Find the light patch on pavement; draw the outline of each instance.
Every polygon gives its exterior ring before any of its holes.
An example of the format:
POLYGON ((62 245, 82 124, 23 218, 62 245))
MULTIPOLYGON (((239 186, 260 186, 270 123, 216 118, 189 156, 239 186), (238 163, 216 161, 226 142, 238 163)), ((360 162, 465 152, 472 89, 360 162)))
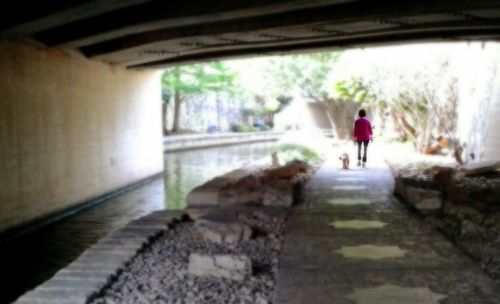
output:
POLYGON ((365 178, 355 177, 340 177, 342 178, 337 178, 336 181, 345 182, 364 181, 366 181, 366 179, 365 178))
POLYGON ((347 220, 343 221, 334 221, 328 224, 329 225, 339 229, 367 229, 382 228, 389 224, 384 222, 376 220, 347 220))
POLYGON ((347 258, 352 258, 373 259, 375 260, 389 258, 397 258, 404 257, 408 251, 404 250, 397 246, 383 246, 368 244, 363 245, 353 246, 342 246, 341 249, 334 251, 340 254, 347 258))
POLYGON ((387 304, 391 303, 398 304, 438 304, 440 300, 446 298, 447 295, 432 292, 428 287, 402 287, 390 284, 386 284, 371 288, 355 288, 354 292, 344 297, 353 300, 358 304, 387 304))
POLYGON ((339 205, 365 205, 373 203, 371 202, 373 201, 363 198, 333 198, 335 199, 331 199, 328 201, 330 204, 339 205))
POLYGON ((340 185, 338 186, 333 186, 333 190, 363 190, 367 189, 367 186, 355 185, 340 185))

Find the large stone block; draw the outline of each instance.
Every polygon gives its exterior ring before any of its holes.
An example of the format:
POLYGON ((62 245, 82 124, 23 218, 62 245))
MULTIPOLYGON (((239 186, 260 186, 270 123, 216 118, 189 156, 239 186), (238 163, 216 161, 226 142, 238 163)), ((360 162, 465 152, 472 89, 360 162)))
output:
POLYGON ((245 255, 204 255, 196 253, 192 253, 189 257, 188 273, 197 276, 210 276, 229 279, 231 280, 242 281, 251 274, 251 260, 245 255))
POLYGON ((263 187, 260 178, 254 175, 248 175, 231 184, 221 189, 219 196, 219 205, 223 207, 239 205, 244 205, 261 204, 262 200, 263 191, 263 187))
POLYGON ((187 195, 186 199, 186 203, 188 207, 196 207, 213 206, 217 206, 219 202, 219 193, 220 189, 218 187, 208 186, 203 185, 195 188, 187 195))
POLYGON ((196 220, 195 227, 202 237, 212 242, 219 243, 233 243, 249 239, 252 234, 252 230, 250 226, 239 221, 235 217, 226 215, 222 213, 222 214, 211 215, 203 216, 196 220))
POLYGON ((406 198, 407 202, 413 205, 414 205, 422 199, 423 192, 422 189, 416 188, 417 187, 408 186, 407 188, 406 186, 405 196, 405 200, 406 198))
POLYGON ((402 178, 399 176, 398 175, 395 179, 395 186, 394 190, 395 194, 396 194, 404 198, 405 196, 406 198, 406 187, 404 183, 402 178))
POLYGON ((406 189, 406 193, 405 197, 408 203, 414 206, 416 209, 425 213, 437 211, 441 209, 443 204, 442 201, 441 194, 439 191, 427 189, 415 188, 417 187, 408 186, 406 189))
POLYGON ((415 204, 415 206, 418 210, 428 212, 440 210, 442 206, 442 201, 440 196, 433 196, 422 199, 415 204))
POLYGON ((262 205, 267 206, 277 206, 288 207, 292 206, 293 202, 293 198, 294 190, 293 186, 290 182, 283 180, 270 180, 265 183, 263 188, 262 205))

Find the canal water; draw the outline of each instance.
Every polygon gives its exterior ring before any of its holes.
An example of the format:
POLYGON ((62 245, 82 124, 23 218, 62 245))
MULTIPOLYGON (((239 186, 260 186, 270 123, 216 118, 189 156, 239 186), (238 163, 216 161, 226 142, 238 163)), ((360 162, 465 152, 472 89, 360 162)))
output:
POLYGON ((216 176, 240 167, 253 164, 266 158, 271 162, 270 151, 276 144, 272 142, 267 142, 165 153, 165 175, 155 179, 135 189, 114 197, 63 219, 11 240, 0 244, 0 267, 4 281, 0 290, 0 303, 10 303, 22 294, 40 284, 75 259, 84 251, 103 237, 134 219, 154 211, 164 209, 181 209, 185 207, 184 199, 191 189, 216 176))
POLYGON ((275 143, 257 143, 244 145, 228 146, 221 148, 212 148, 201 150, 193 150, 182 152, 174 152, 166 154, 165 169, 166 174, 165 183, 166 195, 167 193, 166 206, 167 209, 181 209, 185 207, 185 198, 191 189, 222 173, 231 171, 242 166, 254 164, 267 159, 269 164, 271 163, 270 151, 275 143))

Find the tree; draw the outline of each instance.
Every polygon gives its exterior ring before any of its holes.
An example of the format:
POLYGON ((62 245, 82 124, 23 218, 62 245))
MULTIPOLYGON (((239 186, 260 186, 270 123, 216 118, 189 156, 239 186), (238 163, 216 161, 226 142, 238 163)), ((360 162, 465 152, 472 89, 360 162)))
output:
MULTIPOLYGON (((449 117, 456 117, 456 110, 458 98, 457 76, 450 53, 444 53, 440 50, 426 49, 426 56, 418 56, 422 53, 421 49, 405 48, 407 49, 388 49, 383 53, 368 54, 364 53, 357 57, 351 57, 347 59, 358 63, 366 68, 351 75, 349 79, 336 82, 337 91, 354 99, 383 108, 387 109, 391 118, 396 131, 403 140, 409 139, 413 142, 417 150, 424 152, 431 151, 431 147, 436 144, 436 139, 442 136, 446 136, 454 147, 456 140, 456 120, 449 117)), ((386 118, 380 121, 385 122, 386 118)))
POLYGON ((206 64, 198 64, 174 67, 166 69, 162 77, 162 84, 163 88, 169 91, 173 97, 174 107, 173 132, 178 132, 179 130, 181 115, 181 106, 186 97, 190 95, 208 92, 219 92, 224 91, 229 93, 233 92, 235 88, 234 81, 236 73, 231 71, 221 62, 213 62, 206 64))
POLYGON ((364 79, 352 77, 348 79, 337 81, 334 86, 337 98, 344 100, 352 101, 366 109, 371 114, 379 114, 381 125, 379 129, 380 135, 385 131, 386 125, 386 121, 385 117, 387 106, 385 99, 380 99, 373 91, 371 86, 362 80, 364 79))
POLYGON ((168 106, 170 102, 171 98, 171 92, 168 88, 164 87, 162 87, 162 102, 163 100, 162 107, 163 127, 163 131, 164 135, 168 134, 168 106))
POLYGON ((277 79, 282 91, 287 92, 298 93, 307 98, 318 101, 322 101, 325 98, 329 97, 331 91, 328 85, 328 80, 334 64, 338 59, 341 53, 333 52, 318 53, 302 55, 295 55, 284 57, 278 57, 271 60, 268 69, 268 74, 273 78, 277 79))
POLYGON ((293 99, 293 96, 279 95, 276 99, 278 102, 279 103, 275 113, 279 113, 280 112, 288 106, 290 105, 293 99))
POLYGON ((296 55, 277 58, 271 62, 269 69, 269 73, 274 77, 281 80, 280 85, 283 91, 297 93, 307 100, 317 102, 323 105, 328 118, 336 133, 337 138, 341 139, 345 139, 349 137, 351 133, 354 114, 359 106, 359 103, 349 99, 337 98, 334 97, 330 79, 335 65, 342 53, 336 52, 324 52, 304 55, 296 55))

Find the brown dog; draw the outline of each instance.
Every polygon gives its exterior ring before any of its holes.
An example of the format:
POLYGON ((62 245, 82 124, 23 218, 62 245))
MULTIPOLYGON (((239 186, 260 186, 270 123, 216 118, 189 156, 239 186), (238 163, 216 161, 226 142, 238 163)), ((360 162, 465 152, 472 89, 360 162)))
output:
POLYGON ((347 153, 343 153, 339 158, 342 162, 342 168, 346 170, 350 169, 349 168, 349 162, 350 164, 349 155, 347 153))

